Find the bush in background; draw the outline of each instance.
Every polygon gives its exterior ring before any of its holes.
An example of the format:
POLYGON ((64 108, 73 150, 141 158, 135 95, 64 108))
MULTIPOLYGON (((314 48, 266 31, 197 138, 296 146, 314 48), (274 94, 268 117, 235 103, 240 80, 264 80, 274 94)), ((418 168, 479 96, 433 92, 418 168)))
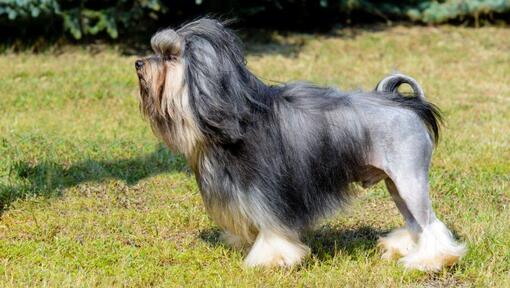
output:
POLYGON ((108 37, 114 39, 118 38, 120 32, 124 32, 135 27, 143 18, 157 18, 157 15, 166 12, 160 0, 131 0, 109 1, 81 1, 65 0, 61 1, 53 0, 0 0, 0 25, 4 31, 6 35, 24 36, 33 32, 37 34, 67 34, 78 40, 86 36, 108 37))
POLYGON ((510 14, 510 0, 410 0, 404 1, 382 0, 209 0, 168 1, 160 0, 108 0, 104 1, 82 0, 0 0, 0 36, 4 39, 30 37, 37 35, 58 37, 65 35, 77 40, 103 38, 117 39, 122 34, 133 34, 143 29, 148 30, 158 26, 165 26, 178 23, 208 13, 230 17, 236 17, 242 20, 241 24, 252 27, 257 27, 310 30, 329 29, 333 23, 361 23, 400 20, 404 20, 430 24, 450 22, 470 21, 478 26, 481 20, 488 21, 496 19, 503 19, 510 14))
POLYGON ((477 27, 480 23, 481 19, 493 20, 499 15, 503 16, 504 13, 508 21, 508 14, 510 11, 510 0, 450 0, 448 1, 425 1, 416 7, 412 7, 406 11, 406 15, 412 20, 419 21, 430 24, 438 24, 453 20, 457 20, 472 19, 477 27))

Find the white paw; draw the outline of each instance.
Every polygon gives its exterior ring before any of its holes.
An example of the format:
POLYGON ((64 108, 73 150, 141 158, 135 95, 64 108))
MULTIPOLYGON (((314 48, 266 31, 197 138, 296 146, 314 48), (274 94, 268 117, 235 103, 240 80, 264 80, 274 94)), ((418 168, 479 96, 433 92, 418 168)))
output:
POLYGON ((263 267, 276 266, 293 266, 300 263, 310 252, 310 249, 299 241, 296 237, 281 236, 272 232, 260 232, 256 241, 245 260, 245 265, 249 267, 255 267, 259 266, 263 267))
POLYGON ((406 256, 399 260, 406 268, 413 269, 417 269, 423 271, 438 271, 445 267, 453 265, 463 257, 466 252, 466 246, 457 242, 456 242, 451 233, 442 222, 436 220, 435 222, 425 227, 420 235, 417 247, 406 256))
POLYGON ((394 260, 407 255, 416 248, 416 243, 414 238, 412 234, 405 228, 401 228, 393 231, 385 237, 379 238, 378 243, 378 247, 380 247, 382 251, 382 258, 388 260, 394 260))
POLYGON ((407 269, 416 269, 422 271, 436 272, 441 270, 444 267, 448 267, 453 265, 465 254, 465 250, 462 246, 462 249, 458 251, 453 251, 449 253, 440 253, 433 255, 429 255, 411 254, 407 256, 400 259, 399 263, 403 264, 407 269))

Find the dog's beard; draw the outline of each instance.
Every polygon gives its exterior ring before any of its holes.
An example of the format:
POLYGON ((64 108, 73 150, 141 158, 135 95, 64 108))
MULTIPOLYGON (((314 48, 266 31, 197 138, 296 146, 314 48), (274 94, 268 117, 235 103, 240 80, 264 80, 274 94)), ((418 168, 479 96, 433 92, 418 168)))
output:
POLYGON ((199 128, 192 111, 187 87, 184 82, 184 67, 182 63, 177 62, 170 64, 163 64, 168 66, 163 68, 159 67, 147 67, 144 74, 139 74, 140 98, 140 110, 150 122, 154 133, 166 143, 172 150, 183 154, 188 160, 193 169, 198 159, 203 141, 203 136, 199 128))
POLYGON ((151 89, 146 80, 141 77, 140 76, 139 83, 139 87, 140 91, 139 94, 139 107, 142 114, 146 117, 150 119, 156 118, 158 117, 156 107, 158 106, 154 102, 151 95, 151 89))

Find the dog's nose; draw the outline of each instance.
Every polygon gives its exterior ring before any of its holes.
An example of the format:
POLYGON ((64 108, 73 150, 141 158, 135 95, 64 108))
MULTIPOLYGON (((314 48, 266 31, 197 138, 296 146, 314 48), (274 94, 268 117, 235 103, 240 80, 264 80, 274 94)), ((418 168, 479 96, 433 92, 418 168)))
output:
POLYGON ((137 70, 143 67, 144 63, 143 60, 137 60, 135 63, 135 67, 137 70))

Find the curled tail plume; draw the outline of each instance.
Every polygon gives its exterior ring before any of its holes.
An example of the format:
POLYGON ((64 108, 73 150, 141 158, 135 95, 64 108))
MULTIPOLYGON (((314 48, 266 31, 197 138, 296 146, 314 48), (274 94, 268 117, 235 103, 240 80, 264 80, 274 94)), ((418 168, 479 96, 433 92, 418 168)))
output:
POLYGON ((410 85, 413 90, 415 96, 421 99, 421 100, 425 100, 425 94, 422 88, 415 79, 409 76, 400 73, 396 73, 386 77, 378 83, 375 89, 378 92, 395 93, 400 85, 405 84, 410 85))

